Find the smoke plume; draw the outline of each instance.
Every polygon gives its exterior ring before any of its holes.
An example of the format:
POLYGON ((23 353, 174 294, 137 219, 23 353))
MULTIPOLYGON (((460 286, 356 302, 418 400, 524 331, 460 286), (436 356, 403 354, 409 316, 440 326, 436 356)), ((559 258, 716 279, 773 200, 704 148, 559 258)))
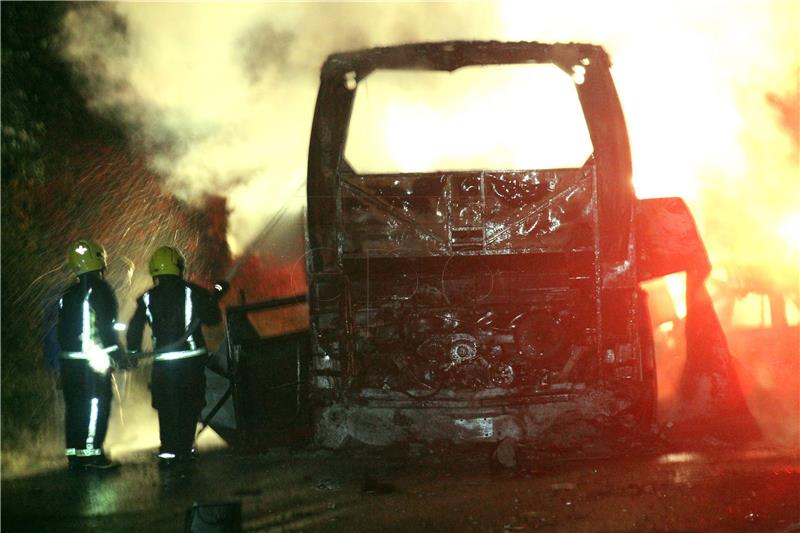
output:
MULTIPOLYGON (((473 35, 475 10, 461 10, 448 5, 378 4, 138 4, 116 3, 79 6, 64 19, 64 53, 87 78, 90 104, 100 113, 111 113, 129 126, 130 137, 149 151, 153 168, 164 177, 166 187, 185 200, 194 201, 210 193, 226 195, 231 210, 230 241, 233 252, 241 252, 286 201, 302 205, 307 148, 320 67, 326 55, 339 50, 426 39, 464 38, 473 35)), ((487 12, 488 6, 477 5, 479 11, 487 12)))

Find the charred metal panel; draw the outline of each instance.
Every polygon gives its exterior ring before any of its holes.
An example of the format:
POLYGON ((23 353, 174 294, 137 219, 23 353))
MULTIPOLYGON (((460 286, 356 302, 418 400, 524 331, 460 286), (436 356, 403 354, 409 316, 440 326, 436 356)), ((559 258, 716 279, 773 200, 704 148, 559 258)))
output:
POLYGON ((243 344, 240 349, 235 382, 234 397, 238 425, 240 429, 239 442, 246 447, 253 448, 268 445, 284 445, 301 440, 304 431, 308 429, 308 347, 308 334, 303 332, 243 344))
POLYGON ((250 315, 267 310, 272 310, 305 303, 306 295, 292 297, 226 308, 226 344, 224 365, 218 365, 229 380, 233 401, 232 414, 223 408, 222 413, 235 418, 232 430, 222 436, 233 444, 251 449, 302 442, 308 439, 310 433, 309 388, 310 351, 308 330, 272 337, 261 337, 250 322, 250 315))
POLYGON ((657 198, 638 201, 636 230, 638 245, 639 279, 643 281, 682 271, 691 272, 703 277, 710 272, 710 261, 691 214, 682 198, 657 198))
POLYGON ((476 172, 466 173, 342 176, 342 252, 344 257, 367 256, 407 256, 456 255, 484 253, 561 252, 590 248, 593 243, 593 166, 589 164, 583 169, 573 169, 518 172, 476 172))

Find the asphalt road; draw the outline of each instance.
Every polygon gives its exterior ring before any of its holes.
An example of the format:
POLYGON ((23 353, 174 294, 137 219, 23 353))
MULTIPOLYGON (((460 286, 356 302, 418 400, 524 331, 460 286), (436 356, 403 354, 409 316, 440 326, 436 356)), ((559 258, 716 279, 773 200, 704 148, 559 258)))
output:
POLYGON ((800 449, 778 449, 758 444, 741 450, 716 446, 693 451, 602 453, 597 451, 537 452, 516 449, 516 467, 505 468, 490 460, 490 448, 414 448, 402 450, 368 450, 340 452, 279 449, 262 455, 237 455, 224 450, 200 456, 194 466, 186 471, 160 472, 149 454, 133 455, 115 472, 99 474, 74 474, 62 469, 39 475, 2 480, 2 531, 92 531, 183 532, 185 512, 195 502, 240 502, 244 531, 755 531, 800 532, 800 449))

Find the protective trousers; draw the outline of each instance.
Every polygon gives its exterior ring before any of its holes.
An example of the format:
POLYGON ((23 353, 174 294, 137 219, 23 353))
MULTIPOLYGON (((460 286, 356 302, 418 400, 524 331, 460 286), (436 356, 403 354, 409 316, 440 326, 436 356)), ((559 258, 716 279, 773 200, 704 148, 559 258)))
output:
POLYGON ((197 422, 205 402, 205 356, 197 356, 183 359, 154 361, 151 384, 152 406, 158 411, 161 454, 171 454, 179 458, 189 456, 193 447, 197 422))
POLYGON ((111 372, 96 373, 85 360, 62 360, 61 365, 62 384, 65 403, 66 454, 70 460, 87 461, 103 454, 103 445, 107 430, 112 396, 111 372))

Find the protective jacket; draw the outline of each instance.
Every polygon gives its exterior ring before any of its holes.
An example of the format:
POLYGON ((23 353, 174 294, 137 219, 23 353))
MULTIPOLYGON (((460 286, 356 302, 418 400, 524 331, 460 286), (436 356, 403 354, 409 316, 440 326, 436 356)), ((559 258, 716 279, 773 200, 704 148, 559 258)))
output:
POLYGON ((117 304, 112 288, 96 271, 80 274, 78 283, 69 287, 59 300, 57 336, 61 351, 61 375, 66 411, 66 455, 70 458, 91 458, 103 455, 102 447, 107 430, 111 399, 111 376, 109 362, 121 354, 114 325, 117 317, 117 304))
POLYGON ((216 301, 207 290, 176 275, 159 275, 157 284, 137 299, 137 308, 128 328, 127 345, 129 352, 140 351, 145 323, 150 325, 154 351, 167 350, 155 356, 151 378, 152 405, 158 411, 162 455, 178 456, 190 453, 194 438, 195 426, 205 402, 205 378, 204 369, 207 356, 206 344, 200 324, 212 325, 221 322, 221 314, 216 301))

